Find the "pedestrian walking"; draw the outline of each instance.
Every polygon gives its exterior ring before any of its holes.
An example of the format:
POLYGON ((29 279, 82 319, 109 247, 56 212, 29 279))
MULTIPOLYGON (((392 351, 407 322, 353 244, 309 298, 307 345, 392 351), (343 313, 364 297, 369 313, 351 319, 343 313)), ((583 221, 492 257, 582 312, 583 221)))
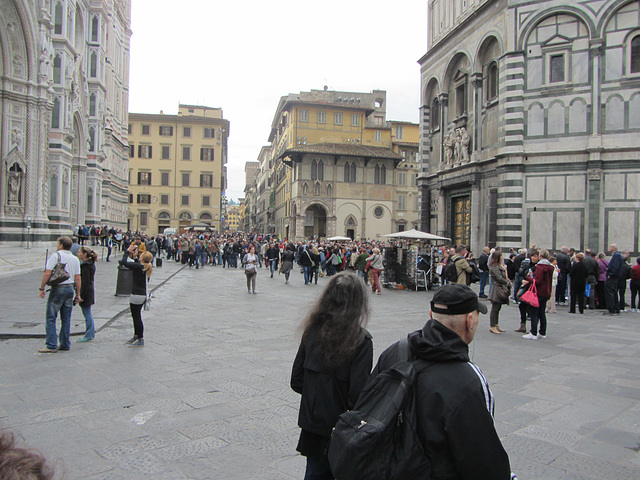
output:
POLYGON ((287 246, 282 256, 282 262, 281 271, 285 276, 285 284, 289 284, 289 279, 291 270, 292 270, 295 258, 295 246, 291 243, 287 245, 287 246))
MULTIPOLYGON (((85 333, 83 337, 78 339, 77 343, 89 342, 93 340, 95 336, 95 331, 94 320, 92 316, 91 308, 95 301, 95 296, 94 281, 96 268, 95 263, 98 259, 98 254, 87 246, 82 246, 78 252, 78 258, 80 261, 81 280, 80 299, 77 303, 80 305, 85 321, 85 333)), ((106 241, 110 241, 109 236, 106 241)))
POLYGON ((384 267, 382 258, 380 254, 380 251, 377 247, 372 249, 372 255, 365 260, 370 263, 370 269, 372 272, 372 279, 371 283, 372 289, 372 293, 379 295, 381 295, 381 288, 379 278, 382 271, 384 267))
POLYGON ((134 336, 124 344, 134 347, 144 346, 144 327, 141 314, 143 307, 147 300, 147 284, 153 270, 151 262, 154 256, 149 252, 142 252, 139 257, 139 261, 135 260, 133 261, 121 260, 118 264, 132 270, 133 277, 131 297, 130 298, 130 310, 132 317, 134 329, 134 336))
POLYGON ((81 286, 80 264, 78 258, 71 253, 72 240, 68 237, 62 236, 57 239, 57 252, 49 257, 47 261, 39 290, 40 299, 45 297, 45 286, 51 286, 47 302, 45 327, 46 333, 46 347, 38 350, 39 353, 54 353, 59 350, 64 351, 70 350, 70 331, 71 317, 74 300, 74 286, 75 290, 76 300, 83 301, 80 296, 81 286), (49 285, 52 274, 60 270, 57 264, 61 264, 68 278, 54 285, 49 285), (56 328, 56 320, 59 312, 60 321, 59 346, 56 328))
POLYGON ((511 292, 511 281, 508 279, 506 267, 502 264, 502 250, 495 250, 492 254, 488 263, 488 273, 491 279, 492 283, 488 298, 492 305, 490 317, 490 332, 496 334, 500 334, 506 331, 499 326, 499 313, 503 303, 508 305, 511 292))
POLYGON ((257 273, 257 268, 258 258, 255 252, 255 247, 251 246, 248 253, 245 254, 243 258, 244 272, 246 276, 247 288, 249 294, 253 293, 254 294, 256 293, 255 289, 257 273))
POLYGON ((373 359, 372 337, 365 328, 370 314, 368 297, 364 283, 354 273, 344 272, 333 276, 302 325, 302 339, 293 366, 291 378, 291 388, 301 395, 298 424, 301 429, 297 451, 307 458, 305 480, 333 480, 333 476, 326 455, 332 430, 340 414, 353 408, 369 376, 373 359))

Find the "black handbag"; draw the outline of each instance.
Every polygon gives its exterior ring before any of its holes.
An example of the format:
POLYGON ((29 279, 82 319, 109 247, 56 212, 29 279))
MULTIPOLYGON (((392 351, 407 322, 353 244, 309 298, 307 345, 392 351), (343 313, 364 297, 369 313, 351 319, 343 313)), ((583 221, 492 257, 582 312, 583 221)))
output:
POLYGON ((69 280, 70 276, 65 269, 66 264, 61 263, 61 257, 59 253, 57 253, 58 259, 58 263, 54 267, 50 276, 47 282, 47 285, 53 287, 58 285, 68 280, 69 280))

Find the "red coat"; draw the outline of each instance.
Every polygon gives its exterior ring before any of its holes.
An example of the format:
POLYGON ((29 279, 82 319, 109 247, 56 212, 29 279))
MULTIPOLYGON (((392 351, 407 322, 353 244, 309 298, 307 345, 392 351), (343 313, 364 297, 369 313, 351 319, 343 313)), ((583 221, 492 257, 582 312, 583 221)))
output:
MULTIPOLYGON (((535 279, 537 292, 537 296, 540 298, 544 298, 549 299, 551 296, 552 284, 552 280, 554 268, 551 264, 546 261, 542 260, 537 263, 533 275, 533 279, 535 279)), ((530 275, 525 278, 529 281, 533 280, 532 279, 531 275, 530 275)))

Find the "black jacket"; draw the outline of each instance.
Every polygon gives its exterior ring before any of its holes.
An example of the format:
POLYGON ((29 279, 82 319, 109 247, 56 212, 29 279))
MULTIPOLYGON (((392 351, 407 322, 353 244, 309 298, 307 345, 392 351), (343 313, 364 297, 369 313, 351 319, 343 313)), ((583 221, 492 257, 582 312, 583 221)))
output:
POLYGON ((558 252, 556 255, 557 264, 561 274, 569 274, 571 267, 571 257, 563 252, 558 252))
POLYGON ((488 263, 489 257, 486 253, 483 252, 480 256, 478 260, 478 269, 481 271, 488 271, 489 269, 488 263))
POLYGON ((299 262, 301 266, 305 267, 311 267, 312 265, 312 252, 309 250, 303 250, 299 255, 299 262))
MULTIPOLYGON (((432 464, 432 480, 510 480, 509 460, 496 431, 493 418, 494 400, 487 383, 480 369, 471 363, 468 354, 468 345, 454 332, 435 320, 429 320, 423 328, 410 334, 409 341, 412 354, 434 364, 421 372, 416 381, 416 411, 418 436, 432 464)), ((398 357, 398 342, 383 352, 372 376, 389 368, 398 357)))
POLYGON ((125 260, 120 260, 119 265, 128 268, 132 270, 133 277, 132 290, 131 295, 147 295, 147 278, 146 273, 143 269, 143 265, 137 261, 133 262, 129 262, 125 260))
POLYGON ((80 267, 81 281, 80 297, 84 300, 78 305, 85 307, 93 305, 95 302, 94 279, 95 275, 95 263, 91 258, 81 263, 80 267))
POLYGON ((301 343, 294 362, 291 377, 291 388, 296 392, 302 395, 299 413, 298 425, 303 429, 326 438, 330 437, 333 428, 340 414, 354 406, 370 374, 373 360, 373 347, 371 335, 367 332, 355 355, 349 363, 332 370, 326 366, 317 347, 318 334, 317 329, 310 331, 305 340, 301 343))
POLYGON ((586 286, 588 273, 584 262, 575 261, 570 270, 570 283, 571 287, 577 291, 580 290, 584 291, 586 286))

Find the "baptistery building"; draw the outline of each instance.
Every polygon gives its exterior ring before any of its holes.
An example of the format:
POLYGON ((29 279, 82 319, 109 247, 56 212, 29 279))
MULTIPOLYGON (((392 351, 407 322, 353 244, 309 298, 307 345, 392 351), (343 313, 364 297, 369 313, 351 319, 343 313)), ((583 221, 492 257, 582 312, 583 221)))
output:
POLYGON ((47 241, 61 234, 68 234, 75 224, 105 224, 125 228, 127 221, 127 192, 128 158, 127 131, 130 24, 130 0, 0 0, 0 162, 0 241, 47 241))
POLYGON ((605 250, 609 242, 636 253, 640 250, 640 154, 637 143, 640 130, 640 0, 552 0, 532 2, 527 0, 429 0, 429 48, 421 60, 421 90, 420 153, 423 164, 419 182, 421 193, 421 228, 451 238, 455 244, 467 244, 478 253, 484 245, 510 247, 536 245, 555 249, 565 245, 580 249, 605 250))

